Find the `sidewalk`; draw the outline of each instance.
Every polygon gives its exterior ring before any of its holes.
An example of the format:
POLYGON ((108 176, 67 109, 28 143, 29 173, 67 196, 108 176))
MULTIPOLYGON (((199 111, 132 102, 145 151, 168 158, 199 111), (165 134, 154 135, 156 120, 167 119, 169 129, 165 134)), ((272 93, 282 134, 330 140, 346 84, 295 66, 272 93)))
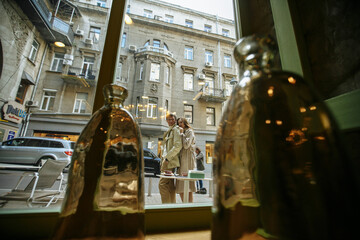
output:
MULTIPOLYGON (((158 186, 159 178, 153 178, 145 177, 145 187, 144 191, 145 195, 145 205, 162 205, 161 198, 158 190, 158 186), (151 187, 151 192, 149 192, 149 187, 151 187)), ((0 201, 0 211, 7 209, 33 209, 37 207, 29 208, 27 205, 26 201, 0 201)), ((211 198, 209 195, 209 183, 204 180, 204 186, 207 190, 207 194, 201 194, 193 193, 194 203, 207 203, 212 204, 213 200, 213 195, 211 198)), ((63 201, 62 201, 64 196, 61 196, 57 203, 51 204, 49 208, 56 209, 60 209, 63 201)), ((176 203, 182 203, 179 193, 176 196, 176 203)), ((0 190, 0 195, 4 194, 9 190, 3 189, 0 190)), ((62 195, 66 194, 64 192, 62 195)))

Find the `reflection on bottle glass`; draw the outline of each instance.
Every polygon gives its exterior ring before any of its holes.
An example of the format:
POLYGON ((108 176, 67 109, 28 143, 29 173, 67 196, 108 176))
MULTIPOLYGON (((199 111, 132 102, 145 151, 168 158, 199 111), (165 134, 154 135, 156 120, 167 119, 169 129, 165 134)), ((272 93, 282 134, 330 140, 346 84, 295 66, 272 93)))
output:
POLYGON ((328 109, 315 92, 311 85, 298 75, 289 72, 272 70, 272 62, 275 46, 274 41, 268 37, 249 36, 239 40, 235 48, 234 55, 244 74, 233 91, 223 115, 218 131, 215 149, 214 171, 216 187, 216 195, 213 209, 212 240, 229 239, 351 239, 356 225, 351 219, 355 219, 359 200, 359 178, 341 145, 336 124, 328 109))
POLYGON ((127 89, 116 85, 108 85, 104 87, 105 105, 95 113, 81 134, 76 144, 69 173, 68 186, 58 225, 52 239, 144 239, 144 175, 143 152, 139 127, 132 116, 122 105, 127 96, 127 89))

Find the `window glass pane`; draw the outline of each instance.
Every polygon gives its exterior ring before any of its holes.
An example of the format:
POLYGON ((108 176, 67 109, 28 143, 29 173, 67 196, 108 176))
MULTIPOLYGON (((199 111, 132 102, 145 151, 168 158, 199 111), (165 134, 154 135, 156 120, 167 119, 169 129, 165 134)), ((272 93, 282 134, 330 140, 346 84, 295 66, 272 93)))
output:
POLYGON ((205 51, 205 62, 212 63, 213 63, 213 52, 211 51, 205 51))
POLYGON ((35 40, 34 39, 31 47, 31 50, 29 55, 29 59, 33 62, 34 62, 37 55, 38 50, 39 46, 39 43, 35 40))
POLYGON ((193 106, 191 105, 184 105, 184 118, 186 118, 189 123, 193 123, 193 106))
POLYGON ((160 64, 155 63, 151 63, 150 81, 154 81, 159 82, 160 80, 160 64))
MULTIPOLYGON (((125 8, 134 22, 120 30, 123 34, 118 49, 111 48, 115 52, 119 52, 118 65, 114 65, 116 82, 127 88, 129 96, 123 104, 131 114, 136 115, 144 141, 144 147, 149 141, 157 155, 164 132, 167 128, 165 117, 166 112, 176 112, 178 117, 185 117, 197 131, 196 138, 203 152, 205 152, 205 142, 214 141, 216 134, 215 127, 208 127, 206 120, 206 107, 211 107, 220 113, 224 102, 204 95, 205 87, 197 84, 206 80, 201 76, 210 75, 214 78, 206 81, 208 94, 216 85, 222 92, 227 85, 222 82, 224 74, 236 75, 235 65, 225 69, 222 57, 226 53, 230 53, 236 41, 233 37, 225 40, 222 36, 222 29, 227 29, 234 33, 234 22, 231 16, 223 14, 223 10, 228 4, 224 2, 213 8, 222 12, 212 12, 207 8, 212 2, 198 0, 189 5, 185 1, 177 0, 149 1, 131 0, 125 8), (209 62, 220 63, 211 69, 203 65, 205 60, 209 62), (199 92, 202 97, 193 100, 199 92), (205 59, 205 50, 210 51, 205 59), (141 98, 149 95, 148 99, 141 98)), ((63 1, 46 1, 46 5, 49 9, 51 22, 56 17, 65 32, 58 32, 53 40, 46 39, 37 24, 31 24, 31 19, 22 14, 19 19, 30 19, 24 30, 8 36, 18 23, 7 21, 2 24, 7 31, 0 30, 0 34, 9 41, 2 41, 4 55, 13 57, 3 69, 2 75, 4 79, 16 72, 0 93, 3 99, 16 99, 24 104, 29 100, 35 100, 37 107, 30 108, 31 117, 25 135, 40 135, 51 138, 70 138, 75 141, 91 116, 95 95, 98 82, 102 83, 103 79, 93 78, 100 70, 106 31, 119 29, 109 29, 107 25, 112 1, 91 0, 71 1, 70 5, 63 1), (19 84, 23 69, 29 73, 34 81, 39 76, 38 86, 19 84), (54 40, 64 40, 66 47, 62 48, 54 46, 54 40), (19 38, 23 40, 23 49, 13 47, 10 43, 17 43, 19 38), (13 37, 28 32, 27 36, 13 37), (26 56, 25 61, 19 62, 22 56, 26 56), (92 40, 93 44, 87 44, 88 40, 92 40), (42 69, 40 64, 44 55, 42 69), (28 60, 34 59, 34 64, 28 60), (20 59, 16 63, 17 55, 20 59)), ((152 199, 159 198, 157 178, 153 178, 152 199)), ((12 5, 21 12, 21 1, 11 1, 12 5)), ((207 166, 206 177, 211 177, 211 166, 207 166)), ((9 129, 5 129, 4 138, 7 140, 9 129)), ((213 201, 208 195, 204 196, 208 202, 213 201)), ((182 202, 177 194, 177 204, 182 202)), ((17 135, 22 130, 19 124, 17 135)), ((147 176, 144 184, 148 185, 147 176)), ((209 181, 206 186, 209 191, 209 181)))
POLYGON ((206 121, 207 125, 209 125, 214 126, 215 124, 215 109, 213 108, 206 108, 206 121))
POLYGON ((185 49, 185 59, 192 60, 193 60, 193 48, 188 46, 186 46, 185 49))
POLYGON ((121 47, 124 48, 126 43, 126 35, 127 37, 126 33, 123 33, 121 41, 121 47))
POLYGON ((231 68, 231 56, 229 55, 224 55, 224 67, 231 68))
POLYGON ((89 38, 93 40, 93 43, 98 43, 99 41, 101 29, 97 27, 90 27, 89 38))
POLYGON ((193 28, 193 21, 191 20, 185 20, 185 26, 188 27, 193 28))
POLYGON ((190 74, 185 73, 184 76, 184 90, 193 90, 193 76, 194 75, 190 74))

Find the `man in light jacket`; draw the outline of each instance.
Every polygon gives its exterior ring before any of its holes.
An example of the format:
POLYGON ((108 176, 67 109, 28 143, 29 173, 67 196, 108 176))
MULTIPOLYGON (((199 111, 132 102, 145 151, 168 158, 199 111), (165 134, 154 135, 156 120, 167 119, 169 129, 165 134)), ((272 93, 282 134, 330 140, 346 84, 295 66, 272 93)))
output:
MULTIPOLYGON (((177 127, 176 120, 176 115, 170 113, 166 115, 166 120, 169 126, 168 131, 163 135, 162 149, 161 172, 170 171, 174 174, 176 168, 180 166, 179 153, 182 148, 182 142, 180 134, 180 129, 178 125, 177 127)), ((161 197, 162 203, 176 203, 176 200, 174 179, 160 178, 159 185, 159 189, 161 197)))

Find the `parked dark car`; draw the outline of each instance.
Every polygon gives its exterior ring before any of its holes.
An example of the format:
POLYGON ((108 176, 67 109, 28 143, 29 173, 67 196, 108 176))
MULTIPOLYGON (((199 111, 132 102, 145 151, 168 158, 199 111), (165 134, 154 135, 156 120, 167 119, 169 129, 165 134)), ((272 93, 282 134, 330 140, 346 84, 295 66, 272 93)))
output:
POLYGON ((152 173, 155 175, 159 175, 160 173, 160 158, 156 156, 157 155, 150 150, 145 148, 143 149, 144 153, 145 173, 152 173))

